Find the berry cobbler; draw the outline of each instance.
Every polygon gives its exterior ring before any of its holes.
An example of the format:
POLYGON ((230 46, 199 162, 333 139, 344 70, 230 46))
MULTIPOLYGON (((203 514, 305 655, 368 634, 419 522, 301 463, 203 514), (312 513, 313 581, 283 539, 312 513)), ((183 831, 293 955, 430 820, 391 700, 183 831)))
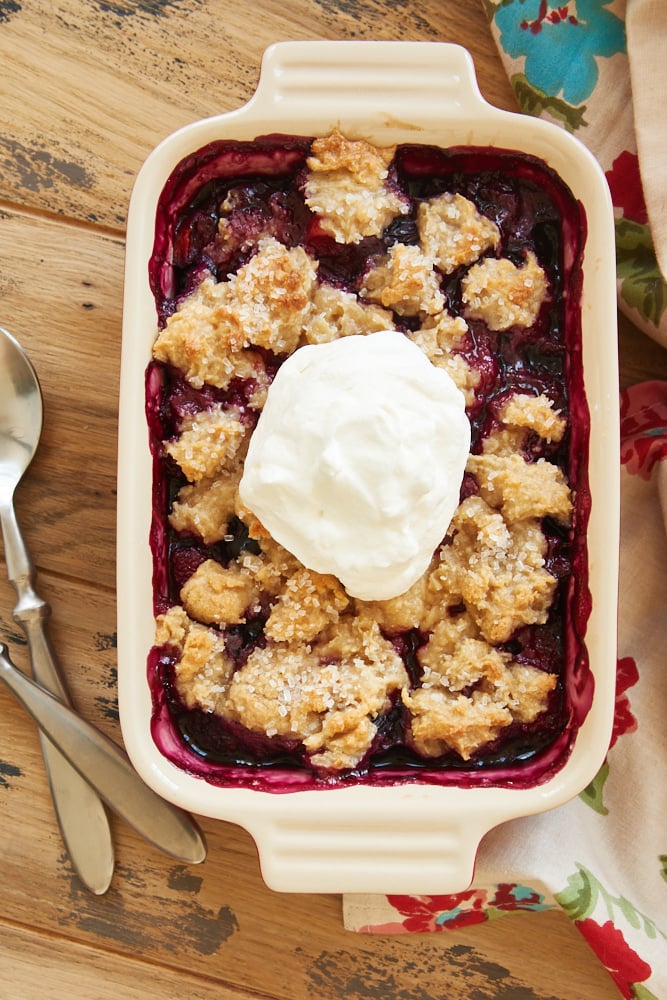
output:
POLYGON ((578 723, 571 696, 588 669, 583 636, 589 608, 586 553, 588 416, 581 374, 579 304, 585 224, 582 210, 558 176, 540 160, 510 150, 406 144, 382 148, 334 130, 321 138, 273 135, 246 142, 220 139, 179 163, 160 196, 150 276, 158 327, 146 380, 146 404, 154 465, 152 534, 155 640, 148 666, 153 702, 153 735, 163 754, 208 781, 277 791, 364 782, 423 781, 466 784, 541 780, 566 757, 578 723), (331 365, 309 383, 307 367, 324 360, 331 365), (393 350, 399 359, 382 383, 380 370, 393 350), (432 397, 422 406, 420 395, 433 380, 432 397))

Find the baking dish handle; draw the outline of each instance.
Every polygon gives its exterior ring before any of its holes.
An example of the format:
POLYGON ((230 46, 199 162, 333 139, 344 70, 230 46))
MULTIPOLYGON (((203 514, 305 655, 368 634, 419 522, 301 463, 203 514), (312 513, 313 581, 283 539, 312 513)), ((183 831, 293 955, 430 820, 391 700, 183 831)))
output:
POLYGON ((297 41, 276 43, 265 50, 262 61, 259 82, 251 103, 253 110, 278 119, 295 113, 306 116, 326 115, 343 118, 351 107, 358 114, 376 116, 384 123, 410 121, 413 127, 439 120, 475 117, 482 109, 486 115, 495 110, 480 94, 472 58, 467 50, 456 44, 435 42, 367 41, 297 41))
POLYGON ((472 882, 477 851, 482 837, 494 823, 482 812, 476 815, 448 813, 436 809, 437 819, 421 815, 422 803, 406 801, 397 810, 395 801, 367 795, 374 789, 354 789, 360 792, 351 822, 348 810, 333 808, 326 798, 302 811, 292 802, 293 812, 286 811, 269 819, 265 814, 259 823, 248 822, 247 827, 257 845, 263 880, 273 891, 400 894, 448 894, 464 891, 472 882))

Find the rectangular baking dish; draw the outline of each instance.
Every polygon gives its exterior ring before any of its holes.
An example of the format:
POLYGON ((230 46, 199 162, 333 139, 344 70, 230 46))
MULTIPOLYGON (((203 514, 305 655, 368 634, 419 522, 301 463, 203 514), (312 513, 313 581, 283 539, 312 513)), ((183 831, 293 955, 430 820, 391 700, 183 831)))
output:
POLYGON ((132 762, 145 781, 162 796, 192 812, 242 825, 256 841, 263 879, 273 890, 303 892, 449 893, 463 890, 472 880, 477 849, 484 834, 504 821, 554 808, 577 795, 592 780, 605 757, 611 731, 615 686, 619 499, 618 389, 613 215, 606 181, 596 161, 578 141, 553 124, 493 108, 479 93, 471 57, 462 47, 446 43, 314 41, 278 43, 265 51, 256 95, 238 110, 193 123, 172 134, 150 154, 135 181, 128 218, 121 371, 118 474, 118 661, 120 717, 124 741, 132 762), (584 380, 591 420, 589 474, 592 505, 587 537, 592 605, 585 638, 594 686, 593 700, 568 758, 557 773, 534 787, 446 787, 414 783, 377 787, 370 785, 275 794, 248 788, 219 788, 174 766, 159 751, 151 736, 151 702, 146 663, 153 642, 152 567, 150 548, 152 468, 144 406, 144 377, 156 331, 156 311, 148 280, 158 197, 173 168, 186 156, 217 139, 250 140, 267 133, 322 135, 336 127, 347 135, 384 146, 404 142, 503 147, 539 157, 557 172, 584 208, 587 224, 581 305, 584 380))

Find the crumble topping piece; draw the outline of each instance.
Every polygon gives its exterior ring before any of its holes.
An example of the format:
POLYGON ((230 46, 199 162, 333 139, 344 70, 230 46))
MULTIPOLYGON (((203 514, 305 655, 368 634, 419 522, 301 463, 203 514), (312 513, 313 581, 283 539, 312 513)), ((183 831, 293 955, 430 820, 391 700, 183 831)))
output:
POLYGON ((432 363, 437 364, 439 359, 447 355, 452 351, 464 347, 468 330, 467 324, 463 318, 454 316, 445 310, 432 317, 428 317, 420 327, 408 336, 422 349, 432 363))
POLYGON ((425 756, 437 756, 452 748, 466 761, 481 746, 496 738, 512 721, 531 722, 547 708, 549 695, 556 685, 557 677, 533 667, 514 663, 509 654, 495 649, 485 641, 468 637, 462 639, 451 654, 438 651, 436 657, 429 657, 429 644, 419 655, 420 662, 427 664, 424 671, 422 687, 412 692, 403 691, 403 700, 411 713, 411 733, 417 747, 425 756))
POLYGON ((269 644, 252 652, 245 665, 238 669, 232 678, 223 711, 226 716, 253 731, 302 741, 315 765, 339 770, 355 766, 369 749, 376 733, 375 719, 389 707, 392 695, 406 685, 407 677, 402 661, 389 642, 383 639, 377 626, 361 626, 353 620, 339 626, 332 640, 316 647, 269 644))
POLYGON ((218 631, 191 620, 182 607, 176 606, 156 618, 156 646, 172 646, 180 652, 175 668, 175 686, 180 697, 187 708, 201 708, 210 712, 219 712, 223 706, 227 689, 233 673, 234 665, 225 652, 224 638, 218 631))
POLYGON ((546 441, 558 443, 562 440, 568 423, 554 408, 554 402, 544 395, 534 396, 517 393, 512 395, 502 409, 500 415, 502 422, 508 426, 533 430, 537 434, 546 441))
POLYGON ((417 212, 417 224, 423 253, 430 258, 441 271, 448 274, 460 267, 472 264, 489 249, 496 249, 500 241, 500 232, 495 223, 479 212, 474 203, 461 195, 447 192, 419 204, 417 212))
POLYGON ((530 431, 546 442, 558 444, 563 438, 567 425, 565 418, 555 409, 553 401, 544 395, 533 396, 521 393, 513 393, 500 409, 498 416, 502 426, 482 441, 483 452, 496 454, 520 452, 530 431))
POLYGON ((165 444, 165 452, 175 460, 188 480, 193 483, 214 477, 219 471, 230 467, 246 436, 246 428, 239 418, 239 412, 234 409, 226 409, 218 405, 209 410, 201 412, 195 416, 187 416, 183 421, 180 434, 178 438, 165 444))
POLYGON ((548 696, 557 687, 558 679, 556 675, 528 665, 513 662, 508 667, 498 685, 499 694, 506 700, 515 721, 526 723, 532 722, 547 708, 548 696))
POLYGON ((562 523, 568 524, 572 509, 570 491, 562 471, 559 467, 543 459, 532 462, 526 462, 520 453, 470 455, 466 469, 475 476, 480 488, 480 494, 490 506, 499 509, 506 521, 510 524, 529 518, 537 519, 549 515, 562 523))
POLYGON ((388 167, 394 156, 394 147, 378 148, 363 140, 348 140, 336 129, 330 134, 313 142, 307 164, 309 172, 305 184, 305 200, 310 209, 319 216, 321 228, 341 243, 357 243, 367 236, 379 236, 396 215, 403 214, 410 210, 407 200, 388 186, 388 167))
POLYGON ((440 287, 438 275, 433 268, 432 261, 422 253, 419 247, 397 243, 390 248, 386 256, 366 275, 360 294, 366 298, 396 312, 400 316, 432 315, 443 311, 445 303, 440 287))
POLYGON ((470 496, 460 505, 450 525, 451 543, 442 547, 439 564, 432 574, 431 586, 434 591, 440 589, 442 603, 454 606, 463 603, 486 641, 495 644, 506 642, 520 626, 546 622, 557 581, 544 567, 547 544, 538 521, 527 520, 508 526, 501 514, 489 506, 481 496, 470 496))
POLYGON ((263 597, 271 600, 279 596, 284 586, 286 579, 297 571, 300 565, 294 557, 272 540, 270 546, 267 539, 262 539, 263 550, 258 554, 246 551, 239 557, 241 565, 252 577, 258 590, 263 597))
POLYGON ((361 302, 355 294, 323 283, 317 287, 312 297, 311 314, 304 328, 304 336, 306 341, 313 344, 326 343, 345 336, 371 333, 395 328, 394 318, 391 312, 376 305, 371 305, 361 302))
POLYGON ((183 486, 180 490, 169 515, 169 522, 174 531, 197 535, 207 545, 212 545, 222 540, 227 532, 227 524, 237 514, 239 473, 222 473, 212 480, 200 479, 196 484, 183 486))
POLYGON ((268 566, 278 573, 281 580, 284 581, 295 574, 300 569, 302 564, 286 549, 277 542, 267 533, 261 537, 261 543, 262 555, 268 566))
MULTIPOLYGON (((425 671, 432 669, 437 670, 437 663, 441 657, 454 653, 458 645, 463 639, 471 638, 480 639, 479 629, 470 613, 460 607, 444 607, 440 604, 426 601, 425 616, 421 624, 422 629, 428 633, 427 645, 422 648, 418 658, 425 671)), ((435 574, 427 583, 427 595, 441 588, 435 574)))
POLYGON ((251 574, 246 568, 232 562, 229 567, 224 567, 212 558, 202 562, 181 588, 180 599, 189 617, 205 624, 223 626, 245 622, 248 610, 258 610, 259 593, 251 574))
POLYGON ((404 692, 403 700, 411 715, 410 723, 412 738, 418 751, 426 757, 436 757, 450 749, 455 750, 464 760, 469 759, 476 749, 494 739, 511 721, 511 715, 507 709, 495 703, 488 694, 475 692, 471 697, 446 691, 441 688, 422 688, 410 693, 404 692))
POLYGON ((236 325, 241 346, 257 345, 280 355, 294 351, 298 345, 303 324, 310 307, 310 302, 316 279, 317 264, 302 247, 287 248, 271 237, 260 240, 256 254, 225 283, 229 289, 231 322, 236 325))
POLYGON ((462 280, 462 296, 465 307, 466 318, 483 320, 492 331, 503 331, 513 326, 530 327, 535 321, 547 293, 547 283, 546 276, 533 251, 528 251, 523 266, 517 267, 507 258, 487 258, 471 267, 462 280))
POLYGON ((481 378, 480 372, 468 364, 464 355, 452 352, 444 355, 434 362, 435 366, 440 368, 447 372, 456 386, 463 394, 465 401, 466 407, 471 407, 475 400, 475 392, 479 385, 481 378))
POLYGON ((357 600, 355 603, 358 616, 362 618, 377 621, 383 631, 388 634, 397 633, 406 630, 419 627, 424 617, 426 598, 427 575, 423 575, 402 595, 383 601, 370 602, 357 600))
POLYGON ((261 379, 263 366, 252 346, 265 348, 279 355, 292 352, 297 347, 315 283, 317 265, 301 247, 289 249, 270 236, 259 241, 257 253, 226 281, 216 282, 207 277, 167 321, 153 348, 154 357, 183 370, 188 380, 197 387, 206 383, 226 388, 234 377, 261 379))
POLYGON ((276 603, 273 607, 265 627, 265 634, 274 641, 293 642, 310 642, 329 625, 338 622, 340 613, 346 609, 351 601, 335 576, 323 575, 302 567, 287 579, 276 603))
POLYGON ((194 387, 201 387, 205 382, 225 389, 234 378, 253 379, 265 378, 262 358, 256 351, 232 349, 230 341, 230 330, 225 321, 223 304, 227 294, 227 282, 215 283, 212 278, 205 278, 191 295, 184 299, 174 314, 168 318, 165 327, 159 334, 153 346, 153 357, 180 370, 194 387))
POLYGON ((419 329, 408 334, 411 340, 416 343, 434 365, 445 370, 450 376, 458 388, 463 392, 467 406, 471 406, 474 400, 474 393, 480 381, 480 372, 470 365, 463 354, 456 352, 464 347, 468 328, 464 319, 444 311, 433 317, 428 317, 419 329))

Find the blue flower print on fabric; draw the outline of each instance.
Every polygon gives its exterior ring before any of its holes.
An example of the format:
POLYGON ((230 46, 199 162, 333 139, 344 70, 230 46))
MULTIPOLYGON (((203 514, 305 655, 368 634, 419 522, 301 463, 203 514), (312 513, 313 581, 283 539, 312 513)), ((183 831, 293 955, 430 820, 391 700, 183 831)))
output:
POLYGON ((553 3, 546 0, 511 0, 496 7, 495 18, 500 34, 500 45, 511 58, 525 57, 524 73, 529 83, 538 90, 551 97, 561 96, 569 104, 579 104, 590 96, 598 81, 597 57, 609 57, 625 51, 625 32, 623 20, 607 9, 612 0, 579 0, 567 3, 553 3))
POLYGON ((536 911, 550 909, 552 906, 544 901, 544 896, 538 893, 533 889, 518 883, 513 888, 511 894, 518 904, 518 908, 530 909, 536 911))

